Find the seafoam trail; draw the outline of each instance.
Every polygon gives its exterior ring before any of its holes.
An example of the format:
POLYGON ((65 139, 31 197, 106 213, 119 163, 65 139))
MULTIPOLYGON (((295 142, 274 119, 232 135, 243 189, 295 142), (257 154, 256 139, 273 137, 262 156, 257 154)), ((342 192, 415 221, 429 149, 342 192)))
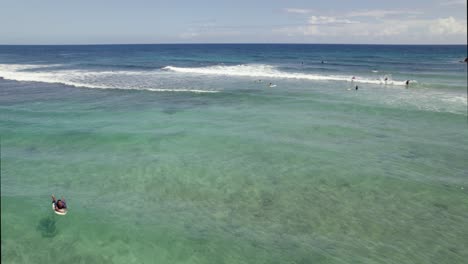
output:
POLYGON ((109 89, 134 90, 144 90, 158 92, 182 92, 205 93, 215 93, 219 91, 211 90, 193 89, 185 88, 165 88, 151 87, 151 81, 141 82, 125 82, 118 78, 124 76, 135 79, 148 80, 144 78, 155 74, 155 72, 127 71, 96 71, 82 70, 60 69, 55 69, 62 65, 33 65, 11 64, 0 64, 0 77, 10 80, 34 82, 55 83, 84 88, 109 89), (50 67, 55 67, 52 71, 50 67))
POLYGON ((243 65, 227 66, 222 65, 218 66, 198 67, 183 67, 167 66, 163 68, 165 70, 182 73, 197 74, 212 75, 235 76, 262 78, 293 79, 313 80, 320 81, 340 81, 362 83, 377 84, 400 85, 405 85, 405 81, 396 81, 389 78, 386 82, 383 78, 374 79, 364 77, 354 76, 334 75, 323 75, 308 73, 288 72, 282 71, 275 67, 270 65, 260 64, 252 64, 248 65, 244 64, 243 65))

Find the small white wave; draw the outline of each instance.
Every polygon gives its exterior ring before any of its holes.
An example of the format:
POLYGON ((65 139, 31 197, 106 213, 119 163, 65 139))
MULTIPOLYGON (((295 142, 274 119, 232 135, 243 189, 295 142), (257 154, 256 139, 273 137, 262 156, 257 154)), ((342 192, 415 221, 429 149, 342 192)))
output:
POLYGON ((0 73, 5 72, 12 72, 28 70, 40 69, 52 67, 57 67, 64 66, 61 64, 0 64, 0 73))
POLYGON ((257 64, 253 65, 220 66, 198 67, 184 67, 166 66, 162 70, 175 71, 173 72, 212 75, 236 76, 249 77, 253 77, 289 79, 302 79, 307 80, 330 81, 341 81, 362 83, 377 84, 400 85, 405 85, 405 81, 396 81, 389 79, 386 81, 382 79, 370 79, 365 77, 336 75, 324 75, 288 72, 281 71, 270 65, 257 64))
POLYGON ((454 97, 446 98, 444 98, 440 99, 447 102, 456 103, 467 105, 468 103, 467 98, 463 96, 452 96, 454 97))
POLYGON ((218 93, 219 91, 204 90, 192 89, 169 89, 151 88, 141 88, 141 89, 158 92, 185 92, 202 93, 218 93))

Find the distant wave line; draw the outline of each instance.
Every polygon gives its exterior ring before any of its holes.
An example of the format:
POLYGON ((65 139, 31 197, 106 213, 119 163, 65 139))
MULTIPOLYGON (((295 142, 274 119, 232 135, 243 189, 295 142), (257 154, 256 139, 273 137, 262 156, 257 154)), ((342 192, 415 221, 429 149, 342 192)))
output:
POLYGON ((272 78, 295 79, 315 80, 324 81, 340 81, 362 83, 397 85, 405 85, 405 81, 396 81, 388 78, 386 82, 384 78, 372 79, 356 76, 328 75, 323 75, 281 71, 270 65, 257 64, 255 65, 218 66, 200 67, 183 67, 167 66, 162 69, 165 70, 182 73, 204 74, 209 75, 214 75, 235 76, 272 78))
POLYGON ((158 92, 182 92, 205 93, 216 93, 220 91, 212 90, 188 89, 166 88, 138 87, 130 87, 110 85, 91 84, 89 83, 79 82, 67 79, 73 77, 77 78, 78 77, 82 78, 88 75, 123 74, 131 74, 127 71, 121 72, 114 72, 110 71, 102 72, 88 72, 73 70, 66 70, 51 72, 44 72, 24 71, 24 70, 44 68, 45 67, 50 67, 50 65, 45 66, 39 65, 20 65, 0 64, 0 76, 4 79, 18 81, 38 82, 63 84, 65 85, 82 88, 99 89, 109 89, 132 90, 144 90, 158 92))

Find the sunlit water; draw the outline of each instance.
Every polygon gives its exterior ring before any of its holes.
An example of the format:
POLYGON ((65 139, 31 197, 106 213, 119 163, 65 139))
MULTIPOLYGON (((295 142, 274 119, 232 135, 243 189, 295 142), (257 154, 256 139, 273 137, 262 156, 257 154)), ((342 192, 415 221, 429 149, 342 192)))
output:
POLYGON ((104 46, 0 47, 0 99, 1 155, 1 260, 7 263, 465 263, 468 258, 468 136, 466 93, 466 65, 457 61, 466 55, 466 46, 425 46, 241 45, 156 45, 152 46, 104 46), (50 205, 50 194, 66 197, 70 212, 65 216, 54 215, 50 205), (412 80, 408 88, 404 84, 406 79, 412 80))

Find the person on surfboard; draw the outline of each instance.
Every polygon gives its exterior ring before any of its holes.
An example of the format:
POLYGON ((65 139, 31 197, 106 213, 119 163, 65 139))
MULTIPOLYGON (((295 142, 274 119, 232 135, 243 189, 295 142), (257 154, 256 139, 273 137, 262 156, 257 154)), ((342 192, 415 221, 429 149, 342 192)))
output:
POLYGON ((57 212, 62 213, 66 213, 67 209, 67 206, 64 198, 62 195, 62 198, 58 200, 56 198, 53 194, 52 197, 52 202, 54 206, 54 210, 57 212))

